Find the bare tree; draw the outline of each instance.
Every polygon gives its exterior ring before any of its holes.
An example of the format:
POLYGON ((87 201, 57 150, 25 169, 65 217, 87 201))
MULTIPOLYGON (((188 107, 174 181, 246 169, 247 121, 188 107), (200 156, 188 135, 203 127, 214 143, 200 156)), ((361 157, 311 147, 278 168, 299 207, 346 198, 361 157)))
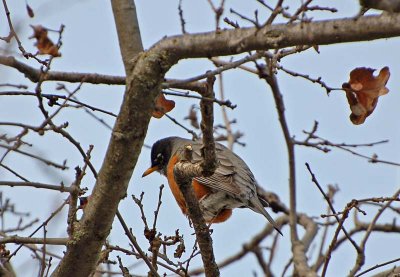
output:
MULTIPOLYGON (((69 196, 59 201, 59 206, 43 220, 35 219, 22 210, 36 212, 23 198, 28 194, 10 197, 4 193, 0 194, 1 216, 0 251, 2 276, 15 276, 13 261, 21 257, 20 248, 27 249, 37 262, 32 267, 42 276, 77 276, 114 275, 133 276, 134 268, 125 265, 137 260, 143 265, 139 274, 151 276, 170 274, 181 276, 219 276, 222 269, 252 255, 257 259, 258 271, 265 275, 327 276, 333 260, 346 244, 351 265, 345 271, 350 276, 360 276, 375 271, 385 277, 400 272, 394 265, 400 258, 367 261, 370 254, 366 248, 372 234, 384 232, 386 236, 400 233, 396 220, 379 223, 383 213, 390 213, 384 220, 399 214, 400 190, 396 187, 386 195, 357 194, 342 205, 335 203, 340 187, 328 183, 309 160, 297 155, 300 149, 310 149, 324 154, 341 151, 379 166, 398 169, 400 163, 358 150, 390 144, 386 138, 372 139, 358 143, 339 143, 320 135, 321 126, 310 112, 311 131, 302 126, 301 134, 292 126, 284 100, 294 96, 284 93, 279 74, 287 74, 291 79, 300 78, 318 87, 325 97, 337 93, 349 106, 350 122, 356 125, 365 124, 378 105, 378 97, 388 93, 386 85, 390 75, 389 68, 385 66, 376 78, 368 67, 368 57, 350 73, 350 81, 343 80, 343 86, 334 87, 320 77, 309 76, 306 63, 318 63, 318 58, 304 60, 304 68, 292 69, 286 66, 285 61, 311 51, 319 52, 322 46, 353 42, 358 43, 400 36, 400 18, 397 1, 360 1, 359 13, 347 18, 334 18, 337 8, 331 2, 328 7, 311 0, 295 4, 279 0, 272 3, 256 0, 257 10, 250 16, 235 8, 229 1, 207 1, 215 28, 205 33, 189 33, 184 1, 180 0, 174 8, 182 34, 163 38, 144 51, 135 2, 131 0, 112 0, 111 4, 125 75, 106 75, 99 72, 83 73, 78 66, 73 72, 53 70, 58 60, 64 59, 62 46, 67 43, 64 24, 55 30, 38 25, 29 26, 27 18, 17 22, 8 0, 3 0, 3 24, 8 26, 6 35, 2 34, 0 61, 5 73, 15 70, 24 75, 23 85, 10 78, 0 81, 0 96, 14 109, 0 120, 0 148, 4 150, 0 157, 1 186, 45 191, 53 199, 54 190, 69 196), (223 77, 231 71, 256 76, 271 92, 285 148, 280 154, 286 157, 288 198, 258 187, 258 192, 270 205, 280 227, 289 226, 283 237, 276 234, 272 225, 268 224, 260 231, 249 236, 239 252, 225 255, 225 260, 216 259, 210 226, 205 223, 191 185, 192 178, 212 175, 217 165, 214 141, 223 141, 231 149, 244 145, 243 133, 236 127, 230 111, 241 104, 228 101, 223 77), (152 116, 166 118, 196 140, 201 139, 204 146, 203 162, 191 164, 191 150, 187 149, 186 158, 175 165, 175 174, 183 181, 181 186, 195 235, 193 250, 187 251, 189 233, 185 234, 179 230, 167 235, 157 223, 162 206, 163 186, 160 187, 152 223, 145 205, 144 195, 127 197, 129 183, 138 163, 152 116), (82 92, 89 85, 96 89, 108 85, 125 87, 120 108, 111 110, 100 108, 93 97, 88 102, 82 92), (192 77, 167 78, 166 74, 181 61, 199 59, 209 60, 207 72, 197 72, 192 77), (92 139, 91 125, 105 127, 110 138, 105 152, 96 152, 97 145, 86 145, 84 135, 92 139), (135 202, 142 226, 133 226, 119 209, 120 201, 126 199, 135 202), (70 114, 84 111, 96 120, 88 121, 81 133, 71 132, 70 114), (175 119, 168 113, 175 105, 163 97, 177 99, 176 111, 181 99, 188 98, 192 106, 188 114, 175 119), (124 230, 124 247, 108 240, 115 218, 124 230), (298 201, 320 202, 326 204, 326 211, 304 212, 298 201), (43 164, 40 174, 32 174, 30 167, 21 165, 18 155, 31 162, 43 164), (34 51, 22 36, 20 29, 31 28, 36 42, 34 51), (62 227, 63 237, 48 229, 57 218, 63 218, 57 225, 62 227), (59 162, 67 147, 75 157, 74 162, 59 162), (302 193, 305 181, 317 194, 317 199, 302 193), (26 104, 29 108, 31 120, 19 119, 26 104), (286 260, 278 266, 272 265, 278 255, 286 260), (220 123, 213 109, 214 105, 221 110, 220 123), (290 251, 285 253, 281 241, 289 243, 290 251), (193 266, 192 260, 202 260, 202 267, 193 266), (365 221, 358 218, 368 213, 374 215, 365 221), (47 153, 36 151, 38 142, 47 153), (46 144, 55 137, 62 142, 46 144), (16 227, 5 223, 11 217, 16 227), (307 180, 300 179, 300 170, 307 180), (200 103, 199 114, 195 106, 200 103)), ((251 92, 247 91, 255 111, 266 109, 251 92)), ((36 9, 26 2, 26 17, 33 17, 36 9)), ((337 71, 348 67, 345 60, 338 57, 337 71)), ((259 135, 260 145, 271 142, 259 135)), ((369 174, 348 169, 354 175, 369 174)), ((390 243, 379 251, 396 247, 390 243)), ((75 52, 80 50, 77 42, 75 52)))

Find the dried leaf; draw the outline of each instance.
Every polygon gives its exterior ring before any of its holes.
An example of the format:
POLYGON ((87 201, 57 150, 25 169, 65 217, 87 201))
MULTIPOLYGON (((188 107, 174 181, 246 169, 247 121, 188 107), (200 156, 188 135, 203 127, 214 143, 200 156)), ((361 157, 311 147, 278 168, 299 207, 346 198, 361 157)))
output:
POLYGON ((35 38, 38 40, 35 44, 39 51, 39 54, 48 54, 54 57, 60 57, 61 53, 58 52, 58 48, 48 37, 48 30, 44 27, 40 25, 35 25, 37 26, 30 25, 33 29, 34 33, 30 38, 35 38))
POLYGON ((171 111, 175 106, 175 102, 171 100, 166 99, 162 93, 160 93, 156 99, 155 102, 155 108, 152 114, 152 116, 156 118, 160 118, 165 114, 171 111))
POLYGON ((10 252, 7 248, 6 250, 6 245, 4 244, 0 244, 0 257, 3 258, 7 258, 10 256, 10 252))
POLYGON ((184 117, 184 120, 189 120, 191 125, 192 126, 197 129, 199 129, 200 128, 198 119, 197 115, 196 106, 194 105, 192 105, 189 111, 189 112, 188 116, 184 117))
POLYGON ((348 83, 343 83, 342 88, 346 91, 346 96, 352 112, 350 118, 353 124, 358 125, 364 123, 366 118, 373 112, 376 107, 379 97, 388 93, 390 91, 385 87, 390 75, 389 67, 382 68, 378 76, 373 75, 375 69, 361 67, 363 68, 357 68, 351 71, 350 75, 350 79, 348 83))
POLYGON ((149 242, 152 242, 155 238, 157 233, 155 229, 148 229, 147 226, 144 230, 144 235, 149 242))
POLYGON ((176 249, 174 253, 174 257, 177 258, 181 258, 184 252, 186 251, 184 242, 185 241, 181 240, 176 249))
POLYGON ((88 203, 89 201, 90 196, 86 197, 79 197, 79 203, 80 201, 78 208, 79 209, 84 209, 88 203))

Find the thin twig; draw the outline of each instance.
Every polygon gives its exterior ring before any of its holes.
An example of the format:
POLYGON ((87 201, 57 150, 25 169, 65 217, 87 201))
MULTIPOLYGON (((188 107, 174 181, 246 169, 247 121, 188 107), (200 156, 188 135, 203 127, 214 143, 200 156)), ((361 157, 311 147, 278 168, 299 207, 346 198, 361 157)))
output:
POLYGON ((386 265, 400 261, 400 258, 397 258, 395 259, 373 266, 366 270, 359 273, 360 274, 355 275, 355 277, 358 277, 363 275, 380 267, 386 266, 386 265))
POLYGON ((60 186, 42 183, 34 182, 26 182, 6 181, 0 181, 0 186, 19 187, 29 187, 46 189, 51 190, 55 190, 61 192, 66 192, 71 193, 76 191, 80 191, 77 188, 69 186, 64 186, 62 183, 60 186))
MULTIPOLYGON (((163 94, 167 95, 171 95, 183 97, 198 99, 202 99, 202 97, 201 96, 193 95, 189 94, 189 92, 175 92, 163 91, 163 94)), ((232 104, 230 100, 225 100, 221 99, 221 100, 214 98, 215 99, 210 99, 204 98, 211 101, 212 101, 216 103, 222 107, 224 106, 234 109, 238 106, 233 104, 232 104)))
POLYGON ((116 214, 119 221, 125 232, 125 233, 137 252, 138 252, 140 256, 149 268, 152 274, 157 277, 160 277, 156 270, 151 263, 146 255, 142 250, 137 242, 136 238, 126 224, 122 216, 118 210, 117 210, 116 214))
MULTIPOLYGON (((27 237, 31 237, 38 232, 38 231, 49 223, 64 207, 68 202, 68 200, 65 200, 56 210, 52 212, 50 216, 27 237)), ((23 245, 20 245, 15 251, 8 256, 7 260, 9 261, 12 257, 16 255, 18 251, 22 248, 23 245)))
POLYGON ((180 123, 174 118, 167 114, 165 114, 166 117, 171 120, 171 121, 185 130, 190 134, 192 135, 193 140, 197 140, 198 138, 197 134, 192 130, 191 130, 180 123))
POLYGON ((182 83, 189 83, 205 79, 210 76, 214 76, 219 74, 224 71, 235 68, 245 63, 252 61, 254 61, 264 56, 264 53, 259 52, 261 53, 257 53, 250 55, 238 60, 222 66, 216 69, 194 77, 183 80, 178 80, 167 82, 167 83, 169 87, 173 87, 182 83))
POLYGON ((267 82, 271 89, 275 102, 279 120, 285 140, 288 153, 289 173, 289 192, 290 202, 289 211, 290 233, 292 245, 293 261, 294 261, 295 269, 301 275, 313 274, 312 273, 307 261, 304 247, 298 236, 297 225, 296 198, 296 177, 295 156, 294 147, 295 145, 291 137, 285 114, 285 108, 282 95, 276 78, 273 72, 274 70, 270 60, 266 60, 269 65, 269 69, 256 63, 256 66, 259 72, 259 77, 267 82))
POLYGON ((315 78, 308 76, 310 75, 300 73, 287 69, 280 65, 276 65, 278 66, 276 68, 281 70, 290 75, 296 77, 300 77, 305 79, 311 82, 319 84, 321 87, 325 89, 327 94, 328 94, 332 91, 343 91, 343 89, 341 88, 333 88, 329 86, 324 82, 323 82, 321 77, 315 78))
POLYGON ((0 243, 3 244, 7 243, 26 244, 39 244, 60 245, 66 245, 69 239, 67 238, 50 238, 46 237, 44 238, 38 237, 40 238, 26 237, 22 237, 15 235, 11 236, 9 236, 2 238, 0 238, 0 243))
MULTIPOLYGON (((79 105, 78 108, 83 107, 89 109, 93 111, 97 111, 111 116, 116 117, 117 115, 111 112, 92 106, 84 103, 78 100, 74 97, 62 95, 52 94, 42 94, 42 97, 46 98, 50 100, 51 105, 58 105, 62 106, 65 104, 58 104, 57 101, 59 99, 64 99, 68 101, 79 105)), ((8 91, 4 92, 0 92, 0 96, 35 96, 37 95, 33 92, 23 91, 8 91)))
POLYGON ((318 136, 315 134, 316 128, 312 132, 302 131, 309 136, 303 141, 294 140, 295 144, 313 148, 317 149, 326 153, 330 151, 329 147, 336 148, 362 158, 367 159, 371 163, 381 163, 396 166, 400 166, 400 163, 393 162, 384 160, 378 159, 377 155, 368 156, 357 152, 348 148, 367 147, 371 147, 380 144, 387 143, 389 140, 383 140, 375 142, 367 143, 356 144, 340 143, 335 143, 328 141, 328 140, 318 136), (317 140, 314 142, 310 141, 312 140, 317 140))
POLYGON ((182 1, 183 0, 179 0, 178 8, 178 12, 180 20, 181 26, 181 30, 183 34, 186 34, 185 25, 186 23, 183 16, 182 1))
POLYGON ((0 167, 2 167, 17 177, 25 182, 29 182, 29 180, 23 176, 18 173, 14 170, 0 162, 0 167))
POLYGON ((29 157, 33 158, 46 164, 47 165, 52 166, 59 169, 64 170, 68 169, 68 167, 64 164, 59 164, 46 159, 41 156, 30 153, 22 150, 16 149, 16 148, 11 146, 5 145, 0 144, 0 147, 29 157))
MULTIPOLYGON (((359 246, 356 243, 351 237, 343 225, 344 219, 347 218, 348 211, 346 208, 346 210, 343 214, 342 218, 339 218, 334 207, 329 198, 323 190, 311 169, 310 165, 307 163, 305 164, 311 176, 312 180, 312 181, 317 187, 321 193, 324 197, 329 206, 329 207, 334 214, 335 218, 339 224, 340 228, 354 247, 358 254, 361 250, 359 246)), ((322 275, 323 276, 325 275, 327 267, 328 264, 330 259, 330 255, 327 255, 325 259, 325 263, 324 268, 322 275)), ((337 237, 339 228, 338 226, 336 234, 337 233, 336 237, 337 237)))
MULTIPOLYGON (((349 274, 351 276, 355 275, 361 268, 365 262, 365 247, 370 235, 373 230, 373 228, 381 214, 385 211, 387 207, 389 207, 394 200, 389 200, 391 201, 386 202, 378 211, 369 225, 367 230, 360 244, 360 251, 357 256, 356 261, 353 268, 352 269, 349 274)), ((394 193, 393 198, 398 198, 400 194, 400 189, 394 193)))
POLYGON ((160 188, 159 194, 157 207, 155 211, 154 212, 153 231, 154 229, 155 231, 156 227, 158 216, 162 202, 162 194, 164 186, 165 185, 161 185, 160 188))

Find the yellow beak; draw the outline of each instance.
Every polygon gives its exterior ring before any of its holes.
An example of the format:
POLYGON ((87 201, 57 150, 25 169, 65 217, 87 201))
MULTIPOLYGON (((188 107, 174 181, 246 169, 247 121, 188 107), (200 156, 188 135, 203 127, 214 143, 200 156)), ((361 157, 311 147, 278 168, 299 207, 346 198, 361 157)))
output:
POLYGON ((143 173, 142 177, 144 177, 154 172, 155 170, 156 172, 159 168, 158 166, 154 166, 149 168, 143 173))

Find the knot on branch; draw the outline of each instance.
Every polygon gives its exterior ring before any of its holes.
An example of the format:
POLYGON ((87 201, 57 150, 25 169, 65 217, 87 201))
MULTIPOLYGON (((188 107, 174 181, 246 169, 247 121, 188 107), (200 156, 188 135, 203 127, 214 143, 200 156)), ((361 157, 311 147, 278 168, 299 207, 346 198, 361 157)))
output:
MULTIPOLYGON (((208 161, 204 160, 200 162, 193 162, 192 160, 193 150, 191 145, 186 145, 183 151, 182 155, 182 159, 175 165, 174 170, 174 175, 176 180, 178 184, 182 184, 183 185, 187 183, 191 184, 192 179, 196 177, 207 177, 213 175, 217 167, 217 163, 216 159, 208 161)), ((204 146, 202 149, 202 156, 208 155, 204 153, 204 146)))

